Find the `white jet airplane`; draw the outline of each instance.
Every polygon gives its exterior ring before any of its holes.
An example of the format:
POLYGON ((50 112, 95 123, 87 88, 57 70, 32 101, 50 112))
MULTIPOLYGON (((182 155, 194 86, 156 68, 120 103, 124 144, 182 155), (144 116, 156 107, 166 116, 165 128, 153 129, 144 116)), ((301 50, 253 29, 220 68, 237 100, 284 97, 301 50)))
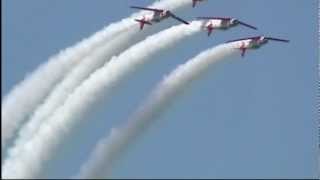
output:
POLYGON ((208 35, 209 37, 214 29, 226 30, 232 27, 234 27, 238 25, 242 25, 252 29, 257 30, 257 28, 251 25, 245 23, 235 18, 227 17, 197 17, 197 19, 205 20, 203 23, 202 28, 208 31, 208 35))
POLYGON ((189 24, 188 22, 180 18, 175 15, 170 11, 168 10, 158 9, 150 8, 135 6, 131 6, 131 8, 138 9, 146 10, 149 11, 153 11, 154 13, 149 15, 145 15, 140 19, 136 19, 134 20, 140 23, 140 30, 142 30, 145 24, 152 25, 152 23, 157 23, 161 21, 170 17, 175 19, 185 24, 189 24))
POLYGON ((276 38, 271 37, 259 36, 254 36, 256 37, 251 37, 238 39, 229 41, 226 42, 228 43, 233 42, 237 42, 237 41, 241 42, 241 46, 239 48, 241 51, 241 55, 243 58, 247 49, 257 49, 266 44, 269 40, 283 42, 289 43, 289 40, 276 38))

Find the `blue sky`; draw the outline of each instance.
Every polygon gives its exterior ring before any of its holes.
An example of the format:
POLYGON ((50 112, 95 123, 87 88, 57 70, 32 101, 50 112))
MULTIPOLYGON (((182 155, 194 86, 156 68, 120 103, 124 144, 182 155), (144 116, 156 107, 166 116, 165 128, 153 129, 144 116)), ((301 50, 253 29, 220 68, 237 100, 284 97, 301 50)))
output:
MULTIPOLYGON (((153 62, 127 80, 108 102, 101 101, 85 118, 89 120, 80 126, 73 136, 68 138, 50 163, 46 165, 43 177, 68 177, 78 172, 80 166, 86 159, 98 139, 108 133, 111 127, 122 124, 148 94, 155 84, 162 79, 163 75, 172 71, 175 67, 208 48, 231 39, 263 34, 290 39, 290 44, 270 43, 256 51, 249 51, 243 60, 240 55, 234 56, 226 63, 216 66, 198 81, 159 118, 138 142, 134 144, 115 167, 113 176, 124 178, 129 177, 150 178, 154 177, 223 178, 313 178, 318 176, 317 153, 317 134, 316 92, 318 48, 317 12, 318 2, 314 0, 303 1, 299 0, 267 1, 245 0, 238 1, 226 0, 210 0, 194 9, 187 9, 176 12, 190 21, 196 16, 232 16, 257 26, 259 31, 239 27, 223 32, 214 32, 212 37, 208 38, 204 32, 187 39, 172 49, 155 56, 153 62)), ((70 46, 97 31, 107 24, 118 21, 134 12, 128 5, 146 5, 152 2, 147 0, 95 1, 64 1, 32 0, 26 1, 4 0, 2 11, 3 34, 2 46, 2 97, 27 74, 60 50, 70 46)), ((177 22, 169 20, 158 27, 169 27, 177 22)))

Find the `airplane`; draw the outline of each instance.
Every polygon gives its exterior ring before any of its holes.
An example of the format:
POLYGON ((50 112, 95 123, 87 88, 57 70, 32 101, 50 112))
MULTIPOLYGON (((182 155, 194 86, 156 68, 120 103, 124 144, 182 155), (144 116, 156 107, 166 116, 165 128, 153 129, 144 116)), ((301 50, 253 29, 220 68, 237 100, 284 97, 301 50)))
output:
POLYGON ((208 35, 209 37, 214 29, 226 30, 232 27, 234 27, 238 25, 242 25, 252 29, 257 30, 257 28, 251 25, 245 23, 235 18, 227 17, 197 17, 197 19, 203 20, 207 20, 203 22, 202 28, 203 28, 208 31, 208 35))
POLYGON ((140 19, 136 19, 134 20, 140 23, 140 30, 142 30, 143 29, 145 24, 152 25, 152 23, 157 23, 161 21, 170 17, 175 19, 185 24, 189 24, 188 22, 178 17, 171 12, 172 11, 167 10, 150 8, 135 6, 130 6, 130 8, 137 9, 145 10, 149 11, 153 11, 154 13, 149 15, 145 15, 140 19))
POLYGON ((192 0, 192 7, 194 8, 198 2, 206 1, 204 0, 192 0))
POLYGON ((289 40, 276 38, 271 37, 259 36, 254 36, 256 37, 251 37, 238 39, 229 41, 226 42, 228 43, 233 42, 237 42, 237 41, 241 42, 241 46, 239 48, 241 51, 241 55, 243 58, 247 49, 257 49, 266 44, 269 40, 283 42, 289 43, 289 40))

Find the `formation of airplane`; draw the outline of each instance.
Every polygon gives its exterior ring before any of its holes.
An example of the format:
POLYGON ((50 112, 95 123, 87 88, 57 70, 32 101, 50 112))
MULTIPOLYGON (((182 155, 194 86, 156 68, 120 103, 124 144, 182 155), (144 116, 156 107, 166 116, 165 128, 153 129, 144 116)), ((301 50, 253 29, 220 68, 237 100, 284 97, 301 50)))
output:
POLYGON ((214 29, 217 29, 226 30, 232 27, 234 27, 238 25, 242 25, 249 28, 256 30, 257 30, 257 28, 253 26, 243 22, 235 18, 225 17, 197 17, 197 19, 205 20, 202 27, 208 31, 208 36, 210 36, 210 35, 214 29))
POLYGON ((256 36, 254 37, 250 37, 238 39, 227 41, 227 43, 233 42, 237 42, 237 41, 241 42, 241 46, 239 48, 241 51, 241 55, 243 58, 247 49, 257 49, 269 42, 271 39, 271 41, 275 41, 289 43, 289 40, 276 38, 270 37, 260 36, 256 36))
MULTIPOLYGON (((257 27, 251 25, 232 17, 198 17, 196 19, 203 20, 202 28, 208 32, 209 37, 215 29, 220 30, 227 30, 233 27, 240 25, 257 31, 257 27)), ((140 23, 140 30, 142 30, 145 24, 151 25, 154 23, 162 22, 161 21, 170 17, 187 25, 190 23, 172 13, 170 10, 150 8, 137 6, 130 6, 131 8, 149 11, 153 11, 153 14, 145 15, 139 19, 134 20, 140 23)), ((276 41, 288 43, 289 40, 270 37, 260 36, 256 36, 254 37, 250 37, 227 41, 227 43, 239 41, 241 42, 241 46, 239 48, 241 51, 241 55, 243 58, 247 49, 257 49, 264 45, 270 41, 276 41)), ((207 1, 205 0, 192 0, 192 7, 195 7, 198 2, 207 1)))
POLYGON ((134 20, 140 23, 140 29, 142 30, 145 24, 152 25, 152 23, 157 23, 161 21, 170 17, 175 19, 185 24, 189 24, 189 23, 181 18, 180 18, 172 13, 172 12, 168 10, 158 9, 150 8, 135 6, 131 6, 131 8, 145 10, 149 11, 153 11, 154 13, 149 15, 145 15, 140 19, 136 19, 134 20))

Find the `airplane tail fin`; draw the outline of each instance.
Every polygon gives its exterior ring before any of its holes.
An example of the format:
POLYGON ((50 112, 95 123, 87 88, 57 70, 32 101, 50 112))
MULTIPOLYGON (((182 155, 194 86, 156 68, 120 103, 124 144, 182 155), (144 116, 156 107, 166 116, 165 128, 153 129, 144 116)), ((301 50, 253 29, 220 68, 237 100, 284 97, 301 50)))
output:
POLYGON ((208 32, 208 36, 210 36, 212 34, 213 28, 211 27, 209 27, 207 28, 208 32))
POLYGON ((152 25, 150 22, 143 20, 136 19, 134 20, 140 23, 140 30, 142 30, 143 29, 145 24, 152 25))
POLYGON ((246 48, 241 48, 241 57, 244 57, 246 52, 246 48))
POLYGON ((192 7, 194 8, 196 5, 197 1, 196 0, 192 0, 192 7))

